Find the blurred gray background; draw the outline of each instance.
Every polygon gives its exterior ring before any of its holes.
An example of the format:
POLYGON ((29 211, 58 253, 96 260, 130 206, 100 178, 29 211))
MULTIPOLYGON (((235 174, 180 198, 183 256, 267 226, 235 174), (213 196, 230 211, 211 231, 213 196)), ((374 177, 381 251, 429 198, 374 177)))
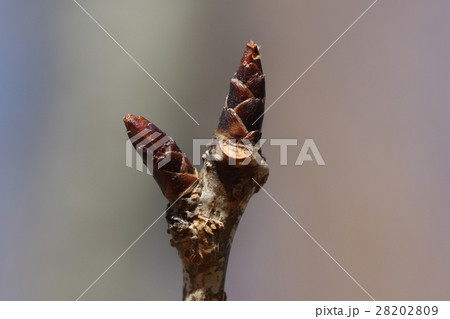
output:
MULTIPOLYGON (((166 209, 166 202, 152 178, 125 165, 126 132, 121 118, 128 113, 145 116, 171 135, 188 155, 192 156, 192 138, 209 138, 214 130, 232 77, 247 41, 251 38, 261 45, 262 62, 266 77, 268 106, 371 4, 372 0, 236 1, 154 1, 82 0, 78 1, 201 124, 197 126, 72 0, 0 1, 0 300, 74 300, 166 209)), ((380 0, 265 114, 264 138, 299 138, 299 145, 289 147, 288 166, 279 165, 279 148, 266 144, 263 149, 271 170, 266 189, 376 300, 445 300, 450 298, 450 202, 449 91, 450 75, 450 1, 440 0, 380 0), (305 138, 313 138, 327 165, 306 162, 302 167, 293 165, 305 138)), ((369 300, 366 294, 262 191, 253 197, 238 229, 231 253, 226 288, 230 300, 369 300)), ((181 266, 175 249, 170 246, 163 217, 83 296, 82 300, 179 300, 181 296, 181 266)))

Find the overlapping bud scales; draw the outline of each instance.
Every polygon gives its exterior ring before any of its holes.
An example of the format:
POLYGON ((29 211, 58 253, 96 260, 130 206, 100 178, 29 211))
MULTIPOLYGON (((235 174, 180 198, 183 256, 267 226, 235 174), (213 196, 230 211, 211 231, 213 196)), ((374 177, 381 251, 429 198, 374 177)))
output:
POLYGON ((145 165, 150 164, 153 169, 153 176, 167 199, 172 202, 174 201, 194 185, 198 178, 198 173, 184 153, 183 154, 172 138, 168 136, 155 125, 144 118, 129 114, 124 119, 125 124, 129 138, 136 150, 141 156, 145 165))
POLYGON ((246 137, 248 133, 256 131, 254 142, 256 143, 259 139, 263 121, 264 106, 265 98, 265 77, 262 70, 258 46, 253 41, 249 41, 240 62, 240 64, 230 83, 229 93, 226 100, 215 135, 217 137, 240 139, 246 137))

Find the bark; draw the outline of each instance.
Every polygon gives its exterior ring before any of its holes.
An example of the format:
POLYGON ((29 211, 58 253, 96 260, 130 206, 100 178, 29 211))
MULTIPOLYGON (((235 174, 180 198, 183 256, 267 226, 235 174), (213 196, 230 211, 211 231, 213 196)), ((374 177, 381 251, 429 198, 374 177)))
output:
POLYGON ((153 124, 141 117, 129 115, 124 119, 130 139, 143 158, 146 165, 152 167, 155 178, 165 196, 172 202, 166 216, 168 224, 168 233, 172 235, 171 243, 178 251, 183 267, 183 300, 226 300, 226 294, 224 290, 226 272, 229 255, 234 235, 250 197, 259 190, 259 185, 263 185, 268 177, 269 170, 257 143, 261 136, 265 95, 265 86, 258 46, 251 40, 247 45, 239 66, 230 83, 230 91, 224 106, 214 138, 203 157, 203 169, 198 173, 173 140, 153 124))

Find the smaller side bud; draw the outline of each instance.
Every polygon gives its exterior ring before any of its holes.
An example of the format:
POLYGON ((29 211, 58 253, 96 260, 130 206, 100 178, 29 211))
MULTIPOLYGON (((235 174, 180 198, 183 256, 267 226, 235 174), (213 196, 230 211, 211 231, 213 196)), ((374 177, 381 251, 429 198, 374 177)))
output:
POLYGON ((129 114, 124 118, 124 122, 127 129, 127 134, 136 150, 142 157, 143 161, 146 166, 151 165, 154 177, 165 197, 171 202, 175 200, 192 189, 198 180, 198 173, 184 153, 183 154, 172 138, 168 136, 155 125, 142 117, 129 114))

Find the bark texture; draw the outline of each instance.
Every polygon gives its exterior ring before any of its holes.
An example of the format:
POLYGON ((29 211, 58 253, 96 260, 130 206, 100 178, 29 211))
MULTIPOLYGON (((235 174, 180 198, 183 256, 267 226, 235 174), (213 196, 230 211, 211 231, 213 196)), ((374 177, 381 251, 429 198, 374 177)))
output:
POLYGON ((212 142, 203 156, 204 164, 199 174, 172 139, 153 124, 143 118, 130 115, 124 118, 128 134, 133 144, 143 157, 145 163, 153 168, 154 176, 165 196, 172 202, 166 216, 168 224, 168 233, 172 235, 171 243, 178 251, 183 267, 183 300, 227 300, 224 289, 227 264, 232 242, 239 222, 250 198, 267 180, 269 171, 257 143, 261 136, 265 96, 265 86, 258 46, 251 40, 247 45, 238 68, 230 83, 230 89, 212 142), (148 155, 152 155, 152 160, 147 160, 148 155))

